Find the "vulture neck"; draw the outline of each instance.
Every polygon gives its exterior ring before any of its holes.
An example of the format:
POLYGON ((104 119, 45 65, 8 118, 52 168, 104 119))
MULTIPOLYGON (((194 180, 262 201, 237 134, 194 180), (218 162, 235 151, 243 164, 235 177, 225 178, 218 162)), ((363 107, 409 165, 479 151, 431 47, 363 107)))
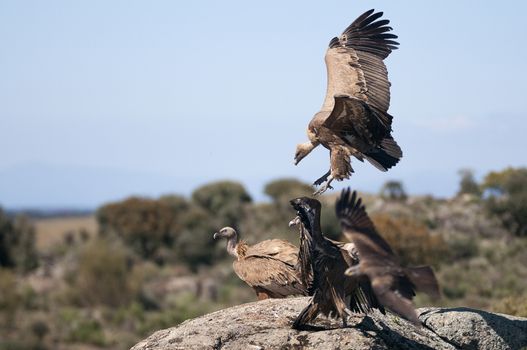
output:
POLYGON ((322 232, 320 224, 320 216, 321 214, 319 210, 314 213, 314 215, 309 215, 309 221, 311 230, 311 234, 315 240, 319 240, 323 239, 322 232))
POLYGON ((245 256, 247 249, 247 244, 243 241, 239 241, 238 243, 238 235, 236 234, 228 239, 227 242, 227 252, 232 256, 239 260, 243 258, 245 256))

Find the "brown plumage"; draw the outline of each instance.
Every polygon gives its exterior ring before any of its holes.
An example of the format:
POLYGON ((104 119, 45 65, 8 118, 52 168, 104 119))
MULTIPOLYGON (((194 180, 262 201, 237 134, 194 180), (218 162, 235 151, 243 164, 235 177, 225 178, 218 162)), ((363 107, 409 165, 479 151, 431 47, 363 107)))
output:
POLYGON ((315 194, 319 194, 330 188, 333 180, 341 181, 350 177, 352 172, 350 157, 354 156, 361 161, 365 159, 381 171, 385 171, 395 165, 403 155, 401 150, 391 135, 392 116, 388 114, 390 99, 390 85, 384 60, 398 45, 394 40, 396 35, 387 33, 393 29, 388 26, 389 20, 377 20, 382 16, 382 12, 374 13, 373 8, 360 16, 339 36, 331 40, 325 58, 327 69, 327 87, 326 96, 321 110, 315 114, 308 127, 307 134, 309 141, 298 145, 295 156, 296 165, 316 147, 321 144, 330 151, 330 170, 313 184, 322 186, 315 194))
POLYGON ((309 286, 308 290, 312 298, 308 306, 301 312, 292 325, 296 329, 301 329, 308 323, 313 322, 318 314, 333 317, 340 317, 345 326, 347 314, 351 312, 365 312, 375 307, 384 312, 369 285, 364 283, 360 278, 347 278, 343 275, 346 269, 357 264, 358 262, 349 245, 328 239, 321 233, 320 221, 321 205, 319 201, 304 196, 291 201, 291 205, 296 209, 300 222, 300 233, 299 270, 304 284, 309 286))
POLYGON ((336 212, 346 237, 354 243, 359 255, 360 262, 346 271, 347 275, 358 277, 366 276, 380 303, 393 312, 419 326, 421 323, 418 318, 411 300, 415 295, 415 290, 425 292, 434 297, 439 297, 439 286, 432 269, 428 266, 404 268, 400 266, 397 258, 388 244, 377 232, 373 223, 368 216, 362 203, 355 192, 345 189, 336 203, 336 212))
POLYGON ((232 227, 226 227, 214 234, 214 239, 221 238, 227 239, 227 251, 237 259, 233 263, 233 268, 238 277, 252 287, 256 293, 258 299, 277 298, 283 298, 290 295, 307 295, 307 290, 301 282, 301 280, 295 267, 298 260, 298 248, 292 244, 284 240, 276 239, 266 240, 250 246, 243 241, 238 241, 238 234, 232 227))

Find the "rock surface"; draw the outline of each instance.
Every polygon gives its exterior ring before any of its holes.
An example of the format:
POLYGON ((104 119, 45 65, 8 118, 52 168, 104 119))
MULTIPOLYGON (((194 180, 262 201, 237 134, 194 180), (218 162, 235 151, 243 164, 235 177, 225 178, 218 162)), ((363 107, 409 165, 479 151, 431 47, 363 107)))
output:
POLYGON ((383 315, 375 311, 366 317, 359 315, 351 317, 347 328, 340 328, 340 322, 318 317, 316 327, 308 331, 297 331, 290 328, 292 321, 309 301, 307 297, 302 298, 272 299, 240 305, 188 320, 176 327, 158 331, 143 341, 135 345, 131 350, 228 349, 365 349, 473 349, 497 350, 510 349, 527 349, 527 319, 466 308, 425 308, 417 310, 425 326, 418 330, 409 323, 391 314, 383 315))

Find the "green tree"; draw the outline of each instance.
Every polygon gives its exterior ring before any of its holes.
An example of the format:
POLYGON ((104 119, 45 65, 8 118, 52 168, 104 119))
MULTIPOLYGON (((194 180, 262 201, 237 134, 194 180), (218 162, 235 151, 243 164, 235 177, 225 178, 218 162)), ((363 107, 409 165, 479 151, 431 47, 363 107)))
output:
POLYGON ((287 202, 292 199, 303 196, 308 196, 312 195, 313 191, 313 187, 306 183, 300 181, 296 179, 288 178, 278 179, 270 182, 266 185, 264 189, 264 193, 270 197, 276 203, 283 202, 287 202))
POLYGON ((460 183, 460 187, 457 195, 469 194, 475 196, 480 197, 481 193, 481 190, 474 177, 474 172, 469 169, 462 169, 458 172, 461 178, 460 183))
POLYGON ((244 216, 245 205, 252 201, 251 197, 240 183, 229 181, 220 181, 205 185, 195 190, 192 194, 192 199, 195 204, 204 209, 210 214, 216 217, 223 222, 222 226, 230 226, 237 227, 244 216))
POLYGON ((508 168, 500 172, 491 172, 485 178, 483 184, 486 196, 485 204, 489 212, 499 217, 506 228, 518 236, 527 236, 527 168, 508 168))
POLYGON ((122 238, 126 244, 130 246, 140 255, 145 258, 153 258, 162 246, 172 246, 181 227, 179 219, 186 206, 183 201, 178 201, 177 206, 172 198, 170 199, 157 200, 144 198, 132 197, 121 202, 111 203, 100 208, 97 212, 97 218, 101 233, 105 235, 113 233, 122 238))
POLYGON ((14 220, 9 218, 0 207, 0 266, 14 268, 24 272, 29 271, 38 266, 38 258, 35 246, 35 232, 34 228, 25 216, 17 216, 14 220))
POLYGON ((404 189, 404 187, 401 181, 390 180, 385 183, 382 187, 380 193, 381 197, 385 199, 394 200, 399 200, 404 201, 407 197, 407 195, 404 189))

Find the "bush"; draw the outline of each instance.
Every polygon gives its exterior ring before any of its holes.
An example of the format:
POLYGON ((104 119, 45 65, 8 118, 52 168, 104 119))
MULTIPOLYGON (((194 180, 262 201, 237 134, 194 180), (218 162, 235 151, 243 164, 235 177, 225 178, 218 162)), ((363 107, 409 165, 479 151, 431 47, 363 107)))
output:
POLYGON ((0 267, 5 267, 16 268, 24 272, 29 271, 37 267, 38 263, 38 258, 35 246, 35 230, 26 217, 19 216, 12 220, 0 209, 0 267))
POLYGON ((89 306, 104 305, 112 307, 116 307, 128 304, 137 297, 140 289, 141 277, 134 273, 134 269, 130 265, 126 252, 122 246, 115 242, 112 242, 107 239, 96 239, 87 244, 80 253, 77 268, 73 276, 74 297, 83 305, 89 306))
POLYGON ((518 236, 527 236, 527 168, 509 168, 499 172, 491 172, 484 178, 483 187, 486 191, 486 207, 489 212, 499 217, 505 227, 518 236))
POLYGON ((21 306, 22 302, 21 298, 18 292, 18 289, 16 277, 12 271, 5 269, 0 268, 0 310, 4 316, 3 319, 5 326, 11 327, 16 314, 18 310, 21 306))
POLYGON ((59 311, 59 318, 58 322, 61 324, 61 328, 64 334, 63 333, 64 341, 74 343, 85 343, 100 346, 105 346, 107 343, 102 326, 98 321, 90 317, 86 314, 76 309, 67 308, 59 311))
POLYGON ((393 180, 391 181, 387 181, 382 187, 380 192, 380 196, 384 199, 393 200, 398 200, 402 201, 406 199, 407 195, 404 189, 402 182, 393 180))
POLYGON ((195 270, 200 264, 211 264, 215 258, 215 243, 213 239, 213 234, 220 228, 215 225, 215 220, 211 220, 210 215, 204 210, 198 207, 192 207, 185 215, 182 219, 182 224, 183 228, 179 235, 174 249, 179 260, 187 264, 195 270))
POLYGON ((245 204, 252 202, 251 198, 242 185, 236 182, 226 181, 220 181, 203 186, 195 190, 192 195, 192 199, 195 204, 204 209, 207 213, 217 217, 218 221, 222 221, 222 226, 229 226, 238 227, 239 223, 244 217, 244 210, 245 204))
POLYGON ((114 233, 123 239, 126 244, 130 246, 141 256, 145 258, 153 258, 160 247, 164 245, 171 247, 177 235, 177 231, 181 229, 179 218, 181 208, 184 207, 181 202, 175 205, 173 198, 166 198, 162 200, 157 200, 132 197, 121 202, 111 203, 100 208, 97 212, 97 218, 102 235, 106 235, 114 233))
POLYGON ((304 196, 308 196, 312 195, 313 191, 313 187, 308 184, 295 179, 280 179, 272 181, 267 184, 264 189, 264 193, 270 197, 276 203, 281 203, 285 202, 286 205, 289 205, 289 200, 299 197, 304 196))
POLYGON ((444 256, 447 251, 447 247, 441 236, 431 234, 425 224, 405 216, 399 217, 395 217, 385 214, 373 214, 372 219, 378 231, 391 246, 396 253, 400 258, 403 266, 428 265, 433 265, 437 266, 445 257, 444 256))
POLYGON ((459 188, 457 195, 469 194, 478 197, 482 194, 479 186, 475 180, 473 171, 469 169, 462 169, 458 172, 461 178, 459 188))

